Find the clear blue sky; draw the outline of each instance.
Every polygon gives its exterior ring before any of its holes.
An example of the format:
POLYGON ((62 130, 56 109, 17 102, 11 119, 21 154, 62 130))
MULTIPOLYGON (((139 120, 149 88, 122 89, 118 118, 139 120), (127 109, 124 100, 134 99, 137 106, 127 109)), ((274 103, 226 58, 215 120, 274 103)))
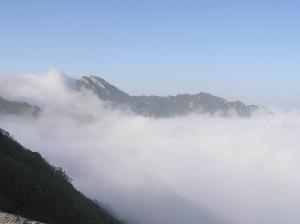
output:
POLYGON ((269 104, 276 103, 288 106, 300 106, 298 99, 300 92, 300 1, 234 0, 181 1, 153 0, 143 1, 109 0, 105 1, 73 0, 50 1, 36 0, 1 0, 0 5, 0 73, 21 74, 31 72, 44 73, 51 67, 56 67, 73 76, 85 74, 100 74, 107 80, 133 94, 172 94, 186 92, 193 93, 205 91, 231 99, 240 98, 248 103, 269 104))

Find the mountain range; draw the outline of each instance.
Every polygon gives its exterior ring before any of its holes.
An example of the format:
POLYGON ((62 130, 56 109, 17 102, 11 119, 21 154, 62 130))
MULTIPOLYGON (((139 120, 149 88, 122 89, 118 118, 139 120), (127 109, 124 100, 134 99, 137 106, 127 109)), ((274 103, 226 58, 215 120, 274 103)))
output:
POLYGON ((205 114, 225 116, 230 116, 237 115, 243 117, 250 117, 259 107, 255 105, 247 105, 239 101, 230 102, 220 97, 214 96, 208 93, 201 92, 197 94, 181 94, 174 96, 144 96, 146 95, 138 96, 132 96, 107 82, 103 78, 91 75, 92 76, 84 76, 80 79, 76 80, 76 87, 79 91, 84 89, 92 91, 101 100, 110 102, 114 106, 126 107, 136 113, 140 115, 154 117, 166 117, 181 116, 194 113, 199 114, 205 114))
MULTIPOLYGON (((203 92, 196 94, 180 94, 173 96, 158 96, 152 95, 148 96, 144 95, 139 96, 131 95, 117 88, 100 77, 91 75, 92 76, 84 76, 76 80, 72 86, 74 91, 90 91, 94 94, 101 100, 106 102, 114 108, 126 109, 139 115, 158 118, 165 118, 179 116, 184 116, 190 114, 205 114, 228 117, 232 116, 249 117, 258 110, 265 109, 254 105, 247 105, 238 100, 236 101, 229 101, 223 98, 219 97, 203 92)), ((0 96, 0 114, 9 115, 19 115, 24 114, 26 115, 37 116, 43 108, 23 102, 11 101, 0 96)))

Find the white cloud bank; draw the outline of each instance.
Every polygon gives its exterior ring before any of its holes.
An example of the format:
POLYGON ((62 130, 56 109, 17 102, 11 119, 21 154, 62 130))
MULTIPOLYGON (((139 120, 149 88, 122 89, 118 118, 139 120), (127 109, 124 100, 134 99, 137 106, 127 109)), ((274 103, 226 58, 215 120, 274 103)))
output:
POLYGON ((218 218, 232 224, 280 224, 284 223, 295 224, 300 222, 300 174, 300 115, 296 113, 278 113, 274 115, 254 117, 249 119, 235 118, 220 118, 196 115, 166 119, 151 119, 120 111, 112 111, 104 107, 104 103, 88 92, 80 93, 72 90, 72 81, 58 71, 51 71, 45 75, 26 75, 18 77, 0 77, 0 95, 8 98, 25 100, 41 106, 44 112, 38 119, 10 118, 0 118, 0 127, 7 129, 20 142, 31 149, 39 152, 55 165, 63 167, 74 180, 76 187, 89 196, 110 205, 117 214, 128 220, 143 224, 180 224, 219 223, 218 218))

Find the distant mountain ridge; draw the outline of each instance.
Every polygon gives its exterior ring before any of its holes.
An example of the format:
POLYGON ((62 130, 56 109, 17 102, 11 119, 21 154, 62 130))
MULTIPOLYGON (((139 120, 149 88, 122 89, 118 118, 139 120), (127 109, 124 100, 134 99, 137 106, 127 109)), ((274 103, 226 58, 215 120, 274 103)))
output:
POLYGON ((237 115, 243 117, 250 117, 259 107, 255 105, 247 105, 239 101, 228 101, 223 98, 211 95, 211 94, 202 92, 193 95, 189 94, 181 94, 174 96, 132 96, 112 85, 103 79, 103 78, 91 75, 92 76, 84 76, 80 79, 76 80, 76 86, 78 90, 86 89, 92 91, 99 99, 110 102, 115 106, 124 106, 129 108, 134 112, 143 116, 158 117, 169 117, 186 115, 191 113, 202 114, 206 113, 211 115, 230 116, 237 115))
MULTIPOLYGON (((88 90, 92 92, 101 100, 108 102, 114 107, 126 108, 140 115, 150 117, 165 118, 177 116, 182 116, 190 114, 207 114, 228 117, 232 116, 249 117, 254 113, 260 109, 267 110, 254 105, 247 105, 239 101, 227 101, 226 99, 203 92, 196 94, 181 94, 173 96, 156 96, 152 95, 148 96, 143 95, 139 96, 130 95, 109 83, 100 77, 91 75, 92 76, 85 76, 72 82, 71 88, 77 91, 88 90)), ((40 113, 42 109, 36 106, 24 102, 12 101, 5 99, 0 96, 0 115, 25 115, 36 116, 40 113)))
POLYGON ((0 96, 0 114, 5 115, 27 115, 36 116, 39 114, 40 110, 40 108, 36 106, 34 106, 24 102, 14 101, 10 101, 6 99, 5 99, 0 96))

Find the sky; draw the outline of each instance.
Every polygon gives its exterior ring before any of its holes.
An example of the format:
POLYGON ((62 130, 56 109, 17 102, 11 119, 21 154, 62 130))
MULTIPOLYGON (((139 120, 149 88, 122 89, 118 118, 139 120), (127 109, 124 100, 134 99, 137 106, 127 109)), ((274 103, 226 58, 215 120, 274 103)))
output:
POLYGON ((85 1, 42 1, 34 0, 20 1, 12 0, 8 1, 0 0, 0 74, 46 73, 50 68, 55 67, 74 77, 89 74, 100 75, 108 81, 131 94, 146 94, 169 95, 181 93, 197 93, 201 91, 207 92, 233 100, 239 99, 247 103, 269 106, 273 105, 285 108, 300 108, 298 100, 300 79, 299 69, 300 49, 300 3, 296 1, 255 1, 222 0, 198 1, 171 1, 165 0, 141 1, 93 1, 89 0, 85 1))

